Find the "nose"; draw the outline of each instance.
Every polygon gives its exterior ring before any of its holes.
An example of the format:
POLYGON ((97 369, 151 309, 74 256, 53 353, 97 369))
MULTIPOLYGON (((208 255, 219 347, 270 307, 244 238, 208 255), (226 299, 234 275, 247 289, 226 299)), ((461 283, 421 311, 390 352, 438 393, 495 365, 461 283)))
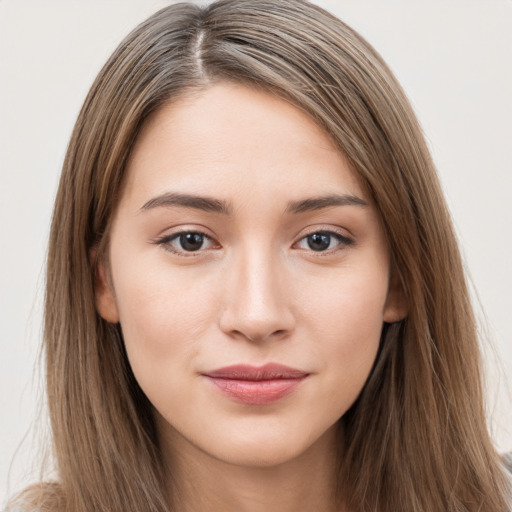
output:
POLYGON ((270 339, 281 339, 290 335, 295 326, 295 318, 292 312, 285 274, 279 265, 275 254, 261 255, 253 252, 242 257, 226 271, 223 289, 223 306, 219 320, 219 326, 221 330, 233 338, 246 339, 252 342, 263 342, 270 339))

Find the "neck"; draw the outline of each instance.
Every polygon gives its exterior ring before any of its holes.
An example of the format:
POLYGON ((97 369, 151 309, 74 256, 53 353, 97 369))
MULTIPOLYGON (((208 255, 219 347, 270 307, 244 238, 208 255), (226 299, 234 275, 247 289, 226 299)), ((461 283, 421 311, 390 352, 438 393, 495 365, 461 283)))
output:
POLYGON ((340 512, 340 507, 336 505, 335 493, 336 485, 336 465, 335 434, 334 429, 324 435, 305 451, 296 457, 276 465, 266 466, 256 466, 235 464, 214 458, 186 441, 176 432, 171 433, 164 442, 168 447, 172 437, 172 459, 166 460, 173 504, 173 509, 182 512, 193 512, 199 510, 203 512, 293 512, 299 510, 303 512, 340 512))

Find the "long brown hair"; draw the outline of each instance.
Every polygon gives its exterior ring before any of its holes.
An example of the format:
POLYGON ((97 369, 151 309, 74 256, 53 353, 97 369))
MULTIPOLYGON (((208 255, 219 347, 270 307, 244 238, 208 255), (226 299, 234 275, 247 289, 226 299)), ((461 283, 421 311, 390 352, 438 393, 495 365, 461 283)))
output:
POLYGON ((167 511, 172 499, 165 490, 158 443, 150 405, 135 381, 127 360, 119 326, 106 323, 96 312, 94 290, 95 260, 104 256, 111 218, 119 197, 125 168, 131 149, 147 117, 163 105, 190 91, 220 81, 233 81, 257 87, 283 98, 306 112, 329 134, 368 188, 386 230, 395 272, 399 276, 408 301, 408 318, 396 324, 384 325, 380 351, 370 377, 354 406, 339 420, 340 448, 339 491, 344 505, 355 511, 458 511, 505 512, 508 489, 502 465, 489 437, 484 413, 478 340, 459 252, 448 213, 429 152, 413 112, 399 84, 376 51, 359 34, 327 12, 303 0, 221 0, 206 7, 178 3, 163 9, 138 26, 120 45, 99 74, 86 99, 73 132, 64 165, 54 211, 48 257, 44 340, 48 401, 59 481, 37 485, 19 498, 46 511, 167 511))

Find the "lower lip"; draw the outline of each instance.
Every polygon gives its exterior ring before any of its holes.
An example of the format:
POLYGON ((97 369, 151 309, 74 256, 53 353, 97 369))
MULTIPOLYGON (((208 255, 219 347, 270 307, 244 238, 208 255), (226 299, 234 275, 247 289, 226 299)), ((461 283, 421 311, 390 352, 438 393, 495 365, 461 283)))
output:
POLYGON ((305 376, 300 378, 280 379, 275 379, 255 381, 208 377, 209 380, 225 395, 241 403, 249 405, 264 405, 272 403, 292 393, 300 384, 305 378, 305 376))

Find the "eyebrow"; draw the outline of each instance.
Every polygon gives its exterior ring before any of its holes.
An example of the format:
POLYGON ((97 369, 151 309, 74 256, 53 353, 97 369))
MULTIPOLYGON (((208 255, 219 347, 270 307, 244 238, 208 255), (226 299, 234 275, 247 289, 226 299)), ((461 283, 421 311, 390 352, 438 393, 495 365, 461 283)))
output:
POLYGON ((285 212, 295 214, 311 211, 320 210, 326 208, 338 206, 359 206, 364 207, 368 206, 368 203, 362 199, 356 196, 348 194, 329 194, 331 195, 320 196, 297 201, 290 202, 287 206, 285 212))
MULTIPOLYGON (((147 201, 141 208, 140 211, 145 211, 160 207, 171 207, 176 206, 200 210, 203 211, 228 215, 232 213, 233 209, 229 202, 205 196, 200 196, 191 194, 177 193, 165 193, 147 201)), ((285 213, 291 214, 295 214, 319 210, 331 207, 342 206, 356 206, 365 207, 369 204, 362 199, 356 196, 348 194, 329 194, 329 195, 314 197, 296 201, 290 201, 285 209, 285 213)))
POLYGON ((227 215, 231 214, 232 209, 228 202, 204 196, 199 196, 190 194, 176 193, 166 193, 149 200, 142 207, 139 211, 144 211, 159 207, 169 207, 178 206, 188 208, 196 209, 208 212, 218 213, 227 215))

